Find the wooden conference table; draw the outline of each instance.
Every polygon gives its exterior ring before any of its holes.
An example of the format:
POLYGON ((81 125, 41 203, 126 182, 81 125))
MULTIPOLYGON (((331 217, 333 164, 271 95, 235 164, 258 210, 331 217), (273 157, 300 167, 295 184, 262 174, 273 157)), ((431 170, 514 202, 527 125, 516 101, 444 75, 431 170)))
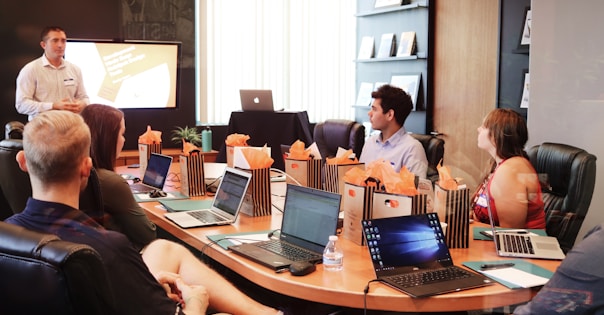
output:
MULTIPOLYGON (((207 246, 211 241, 205 236, 210 235, 248 232, 278 229, 281 223, 282 213, 274 208, 270 216, 253 217, 241 214, 234 225, 186 229, 182 229, 164 218, 165 211, 157 207, 159 203, 154 201, 141 203, 151 221, 172 235, 200 251, 226 267, 260 286, 278 293, 301 299, 327 304, 360 309, 364 308, 364 288, 375 276, 367 249, 341 237, 339 241, 344 250, 344 270, 339 272, 324 272, 321 263, 317 267, 317 271, 302 277, 294 277, 287 272, 277 273, 263 266, 225 250, 217 245, 207 246)), ((440 312, 484 309, 528 302, 536 293, 537 289, 510 289, 497 283, 486 287, 445 294, 421 299, 412 298, 405 294, 378 282, 372 283, 366 299, 367 309, 378 310, 410 312, 440 312)), ((470 239, 470 247, 463 249, 450 249, 452 257, 457 266, 466 261, 486 261, 503 259, 496 255, 493 242, 470 239)), ((561 261, 533 260, 527 260, 553 272, 561 261)), ((271 188, 273 195, 283 196, 285 183, 273 183, 271 188)), ((118 166, 117 173, 131 173, 132 169, 118 166)), ((273 204, 282 205, 284 198, 273 196, 273 204)), ((487 226, 473 223, 470 228, 477 226, 487 226)), ((173 166, 173 171, 180 169, 173 166)))

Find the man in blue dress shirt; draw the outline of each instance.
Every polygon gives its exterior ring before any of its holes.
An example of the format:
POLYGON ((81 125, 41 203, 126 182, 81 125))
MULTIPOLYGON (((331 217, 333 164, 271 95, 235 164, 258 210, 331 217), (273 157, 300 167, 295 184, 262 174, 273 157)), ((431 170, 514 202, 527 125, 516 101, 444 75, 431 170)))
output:
POLYGON ((379 159, 383 159, 390 163, 397 173, 404 166, 411 172, 421 178, 426 178, 428 163, 425 152, 421 143, 410 135, 403 126, 413 107, 412 99, 405 91, 397 87, 386 84, 382 86, 376 91, 372 93, 373 102, 370 110, 368 114, 371 122, 372 129, 382 131, 372 136, 365 142, 359 161, 366 164, 379 159))

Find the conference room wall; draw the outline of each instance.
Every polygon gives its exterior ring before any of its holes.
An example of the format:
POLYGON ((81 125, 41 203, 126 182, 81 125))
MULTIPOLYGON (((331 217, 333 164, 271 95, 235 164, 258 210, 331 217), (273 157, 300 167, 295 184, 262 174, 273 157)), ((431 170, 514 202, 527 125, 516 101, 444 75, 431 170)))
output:
MULTIPOLYGON (((2 125, 11 120, 27 121, 27 117, 16 112, 15 105, 15 81, 19 71, 26 63, 41 56, 43 52, 39 44, 39 33, 45 25, 59 25, 66 30, 68 37, 75 38, 104 39, 124 38, 121 26, 122 0, 90 0, 86 1, 70 0, 57 0, 53 1, 31 0, 25 5, 19 1, 0 0, 0 36, 3 40, 3 46, 0 50, 0 68, 2 75, 0 79, 0 121, 2 125)), ((195 126, 195 68, 182 68, 180 80, 180 96, 178 109, 162 110, 157 109, 131 110, 124 110, 127 124, 125 149, 136 149, 138 136, 144 132, 149 124, 153 129, 163 131, 164 147, 175 147, 179 146, 170 141, 170 131, 176 126, 195 126)))
POLYGON ((604 188, 602 184, 604 177, 604 143, 600 138, 604 131, 604 89, 604 63, 602 59, 604 48, 601 34, 604 24, 600 13, 604 11, 604 2, 597 0, 566 1, 560 0, 532 0, 532 23, 530 57, 530 101, 528 113, 529 135, 529 145, 550 142, 564 143, 583 148, 597 157, 596 183, 589 211, 577 238, 577 242, 593 227, 604 222, 604 188))

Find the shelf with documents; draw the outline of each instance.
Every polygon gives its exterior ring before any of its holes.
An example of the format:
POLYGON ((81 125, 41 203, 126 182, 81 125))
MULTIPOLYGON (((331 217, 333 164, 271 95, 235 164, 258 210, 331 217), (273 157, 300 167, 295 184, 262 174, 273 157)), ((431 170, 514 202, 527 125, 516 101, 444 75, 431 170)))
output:
MULTIPOLYGON (((419 83, 419 91, 415 105, 416 110, 410 115, 405 124, 406 129, 410 131, 423 134, 432 129, 430 97, 432 64, 430 46, 431 38, 430 29, 433 22, 433 10, 430 6, 428 0, 417 0, 405 5, 383 8, 374 8, 374 2, 357 0, 357 45, 356 49, 359 54, 367 52, 366 47, 361 45, 365 37, 373 38, 373 53, 370 58, 358 58, 354 60, 356 69, 355 98, 363 90, 362 96, 366 94, 366 89, 362 89, 363 84, 390 83, 393 76, 408 75, 420 75, 419 83), (387 57, 376 58, 383 34, 395 33, 395 53, 387 57), (407 50, 405 55, 398 52, 402 36, 410 33, 415 37, 412 41, 407 40, 405 44, 412 43, 413 47, 407 50)), ((358 104, 353 105, 355 116, 355 120, 362 123, 368 121, 367 111, 369 107, 358 104)), ((367 97, 361 97, 364 101, 367 97)), ((369 55, 364 53, 363 57, 369 55)))
POLYGON ((359 59, 355 60, 355 62, 360 63, 378 62, 399 61, 423 59, 427 59, 427 53, 423 52, 419 52, 414 55, 402 57, 395 56, 384 58, 359 59))

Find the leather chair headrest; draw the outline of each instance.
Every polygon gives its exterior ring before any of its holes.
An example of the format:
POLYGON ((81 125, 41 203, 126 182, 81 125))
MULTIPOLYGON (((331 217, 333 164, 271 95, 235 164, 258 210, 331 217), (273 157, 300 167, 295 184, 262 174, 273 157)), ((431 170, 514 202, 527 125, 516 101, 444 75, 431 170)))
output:
POLYGON ((10 151, 19 151, 23 149, 23 144, 21 139, 6 139, 0 141, 0 149, 10 151))
POLYGON ((96 252, 87 245, 61 241, 58 236, 50 234, 35 232, 19 226, 3 222, 0 222, 0 248, 0 252, 20 256, 31 257, 37 259, 46 261, 55 264, 62 264, 71 254, 83 249, 88 249, 96 254, 96 252))
POLYGON ((3 222, 0 222, 0 238, 2 241, 0 244, 0 251, 7 253, 18 255, 24 255, 38 259, 40 258, 42 248, 50 242, 53 241, 59 240, 59 237, 54 235, 38 233, 21 227, 3 222))
POLYGON ((5 139, 22 139, 24 127, 23 123, 19 121, 9 121, 5 126, 5 139))

